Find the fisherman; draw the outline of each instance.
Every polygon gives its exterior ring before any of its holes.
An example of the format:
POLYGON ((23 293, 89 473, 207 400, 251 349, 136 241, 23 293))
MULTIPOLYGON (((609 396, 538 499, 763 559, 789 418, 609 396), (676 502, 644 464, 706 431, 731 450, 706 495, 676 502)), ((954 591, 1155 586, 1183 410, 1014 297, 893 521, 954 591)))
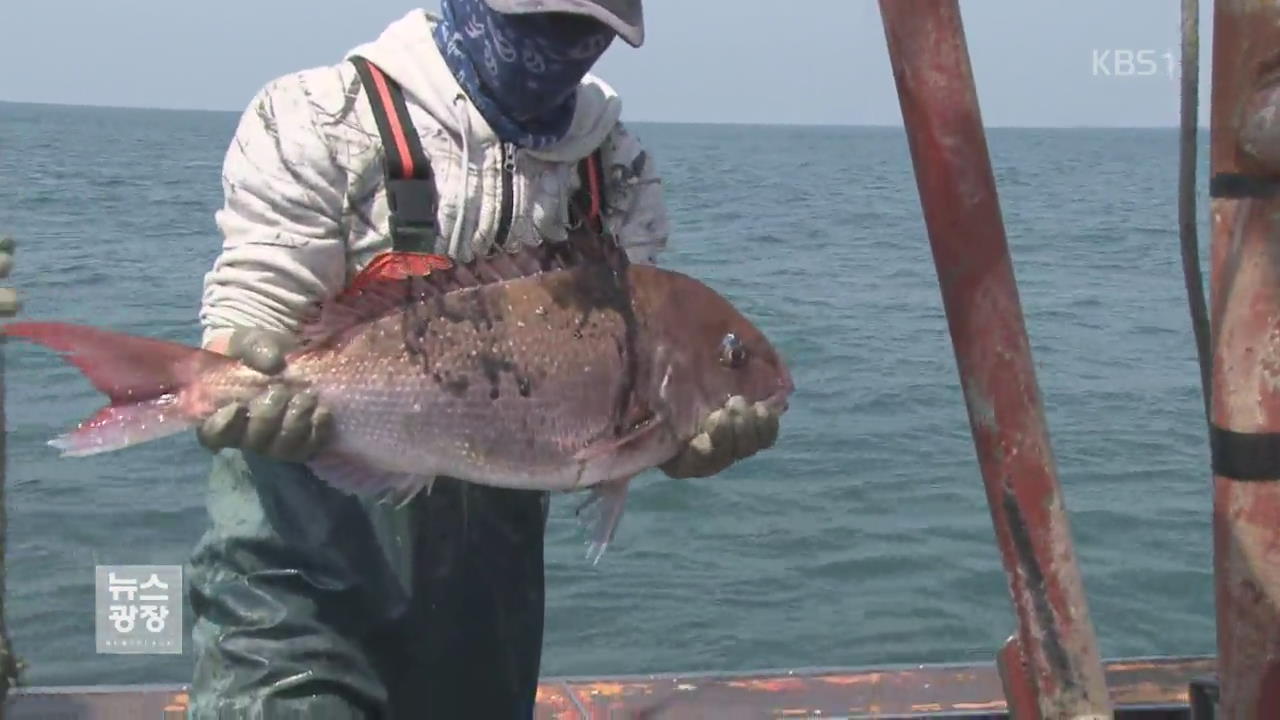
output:
MULTIPOLYGON (((619 243, 633 263, 654 263, 667 242, 669 220, 653 158, 620 121, 620 100, 608 84, 587 72, 618 35, 635 48, 644 42, 641 0, 443 0, 439 14, 414 9, 336 64, 282 76, 266 85, 245 111, 226 156, 223 174, 225 205, 215 216, 225 242, 206 279, 201 312, 205 347, 231 355, 266 373, 279 373, 305 314, 335 295, 374 257, 391 249, 445 253, 462 262, 494 252, 581 239, 619 243)), ((332 436, 332 415, 311 396, 278 385, 246 404, 222 407, 196 433, 214 453, 208 500, 212 525, 193 553, 189 575, 196 655, 191 717, 424 718, 530 718, 538 680, 544 611, 543 542, 548 493, 484 487, 443 478, 401 507, 356 498, 322 484, 303 464, 332 436)), ((661 469, 674 478, 708 477, 774 443, 778 416, 736 398, 706 419, 703 433, 661 469)))

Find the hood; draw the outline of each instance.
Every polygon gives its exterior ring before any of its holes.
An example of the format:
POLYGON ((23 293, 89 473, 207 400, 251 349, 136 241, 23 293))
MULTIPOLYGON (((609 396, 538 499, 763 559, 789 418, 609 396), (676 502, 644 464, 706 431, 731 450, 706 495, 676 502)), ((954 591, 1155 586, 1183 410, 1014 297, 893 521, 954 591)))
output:
MULTIPOLYGON (((415 9, 389 25, 377 39, 352 49, 347 56, 360 55, 377 65, 445 127, 464 138, 470 145, 499 143, 497 136, 460 87, 441 56, 431 34, 438 16, 423 9, 415 9)), ((594 75, 588 73, 579 85, 574 117, 567 135, 554 145, 537 150, 521 150, 549 161, 575 162, 596 149, 605 139, 621 116, 621 100, 610 86, 594 75)))

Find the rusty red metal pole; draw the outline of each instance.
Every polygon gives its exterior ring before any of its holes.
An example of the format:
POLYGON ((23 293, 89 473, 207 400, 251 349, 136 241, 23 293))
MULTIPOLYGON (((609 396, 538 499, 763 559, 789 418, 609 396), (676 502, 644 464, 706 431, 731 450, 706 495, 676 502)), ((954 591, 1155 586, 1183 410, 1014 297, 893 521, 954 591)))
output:
POLYGON ((1280 718, 1280 347, 1280 8, 1280 3, 1255 0, 1218 0, 1214 5, 1211 129, 1212 256, 1211 293, 1214 358, 1212 378, 1214 495, 1213 528, 1221 718, 1280 718))
POLYGON ((1010 707, 1036 710, 1039 718, 1110 718, 1110 703, 1056 472, 1002 220, 957 0, 881 0, 880 7, 912 159, 982 476, 1018 622, 1016 638, 999 656, 1010 707))

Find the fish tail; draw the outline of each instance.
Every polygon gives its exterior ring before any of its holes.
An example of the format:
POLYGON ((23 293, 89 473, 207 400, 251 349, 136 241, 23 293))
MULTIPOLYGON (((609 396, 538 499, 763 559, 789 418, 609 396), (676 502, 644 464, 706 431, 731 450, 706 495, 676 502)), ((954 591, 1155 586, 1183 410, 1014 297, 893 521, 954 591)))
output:
POLYGON ((71 431, 49 442, 65 456, 86 456, 115 450, 178 433, 195 425, 201 419, 186 410, 182 392, 209 370, 236 362, 229 357, 182 344, 112 332, 86 326, 52 322, 23 322, 4 325, 3 334, 7 337, 22 339, 58 352, 62 358, 79 369, 95 388, 107 396, 111 402, 71 431))
POLYGON ((83 457, 113 451, 176 434, 194 427, 198 419, 177 412, 175 395, 162 397, 135 404, 119 406, 110 405, 103 408, 90 418, 80 423, 76 429, 49 440, 47 444, 61 451, 61 457, 83 457))

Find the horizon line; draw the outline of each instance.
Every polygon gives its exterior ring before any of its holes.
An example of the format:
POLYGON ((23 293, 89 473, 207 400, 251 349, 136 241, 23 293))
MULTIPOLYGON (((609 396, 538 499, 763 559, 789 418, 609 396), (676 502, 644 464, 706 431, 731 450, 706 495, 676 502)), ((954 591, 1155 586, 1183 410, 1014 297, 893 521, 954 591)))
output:
MULTIPOLYGON (((836 122, 774 121, 769 122, 718 120, 668 120, 631 117, 627 119, 627 123, 648 124, 746 127, 787 127, 903 129, 903 124, 836 122)), ((57 108, 187 113, 226 114, 237 115, 243 113, 244 109, 238 110, 212 108, 101 104, 97 103, 14 100, 0 98, 0 105, 20 105, 57 108)), ((986 129, 1070 130, 1077 129, 1106 129, 1175 130, 1181 127, 1176 124, 1152 125, 1102 125, 1098 124, 1042 125, 1035 124, 1013 125, 984 123, 986 129)), ((1210 129, 1208 125, 1201 123, 1197 129, 1204 130, 1210 129)))

